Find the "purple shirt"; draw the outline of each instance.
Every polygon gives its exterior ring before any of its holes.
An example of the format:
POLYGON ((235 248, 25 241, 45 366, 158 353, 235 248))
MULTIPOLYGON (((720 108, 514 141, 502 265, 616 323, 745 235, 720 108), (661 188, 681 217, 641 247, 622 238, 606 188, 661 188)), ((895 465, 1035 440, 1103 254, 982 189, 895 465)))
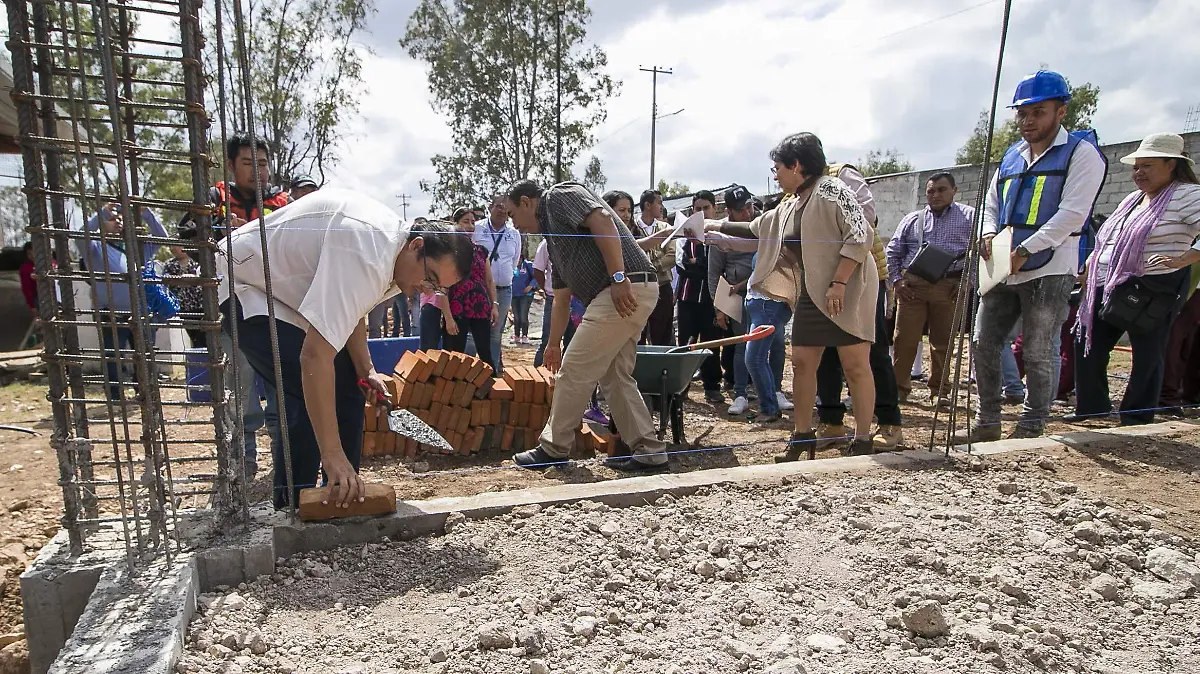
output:
MULTIPOLYGON (((904 217, 898 226, 886 248, 886 257, 889 277, 894 282, 902 279, 902 273, 913 261, 921 245, 922 240, 955 255, 963 254, 969 247, 975 209, 953 201, 940 215, 936 214, 927 206, 904 217), (921 230, 917 230, 918 222, 922 224, 921 230)), ((951 271, 963 269, 965 258, 952 263, 951 271)))

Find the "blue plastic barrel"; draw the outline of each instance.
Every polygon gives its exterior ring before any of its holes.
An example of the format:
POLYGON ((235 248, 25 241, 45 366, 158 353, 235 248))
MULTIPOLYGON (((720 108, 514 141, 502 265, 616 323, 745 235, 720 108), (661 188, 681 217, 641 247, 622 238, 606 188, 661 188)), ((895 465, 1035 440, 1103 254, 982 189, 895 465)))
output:
POLYGON ((420 347, 420 337, 409 337, 407 338, 390 338, 368 339, 368 347, 375 370, 386 375, 392 373, 403 354, 410 351, 417 351, 420 347))
MULTIPOLYGON (((197 386, 209 387, 210 383, 210 370, 207 366, 208 352, 207 348, 190 348, 186 350, 185 371, 188 387, 197 386)), ((188 402, 199 403, 211 402, 211 392, 207 389, 195 389, 189 388, 187 392, 188 402)))

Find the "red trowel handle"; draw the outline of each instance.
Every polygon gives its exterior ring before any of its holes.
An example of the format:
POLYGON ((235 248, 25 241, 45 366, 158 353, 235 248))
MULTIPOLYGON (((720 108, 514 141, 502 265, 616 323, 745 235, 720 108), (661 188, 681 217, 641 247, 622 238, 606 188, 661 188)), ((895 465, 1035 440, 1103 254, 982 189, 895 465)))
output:
POLYGON ((730 345, 755 341, 765 338, 773 334, 775 330, 774 325, 760 325, 746 334, 732 337, 680 346, 670 350, 668 353, 679 353, 703 349, 710 349, 730 345))

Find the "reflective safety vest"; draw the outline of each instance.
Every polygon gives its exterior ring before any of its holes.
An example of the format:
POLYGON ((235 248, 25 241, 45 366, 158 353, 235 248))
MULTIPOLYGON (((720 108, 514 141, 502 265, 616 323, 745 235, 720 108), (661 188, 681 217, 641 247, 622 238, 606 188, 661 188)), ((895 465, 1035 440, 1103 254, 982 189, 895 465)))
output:
MULTIPOLYGON (((229 195, 229 205, 234 215, 247 221, 256 220, 258 216, 256 199, 252 198, 248 201, 243 201, 241 192, 235 189, 229 195)), ((278 186, 267 188, 263 196, 263 215, 267 215, 289 203, 288 193, 278 186)), ((226 203, 228 184, 223 181, 215 185, 210 196, 216 204, 216 217, 222 222, 227 218, 226 203)))
MULTIPOLYGON (((999 226, 1013 228, 1012 246, 1014 250, 1050 220, 1058 211, 1071 159, 1081 143, 1089 143, 1098 149, 1098 138, 1093 130, 1071 131, 1065 144, 1052 147, 1030 166, 1020 151, 1021 141, 1008 148, 1001 162, 997 182, 999 193, 999 226)), ((1094 247, 1095 234, 1090 207, 1083 228, 1071 235, 1079 238, 1079 272, 1094 247)), ((1053 257, 1054 249, 1034 253, 1020 270, 1031 271, 1045 266, 1053 257)), ((1093 206, 1099 195, 1099 188, 1093 199, 1093 206)), ((1107 160, 1100 154, 1107 170, 1107 160)))

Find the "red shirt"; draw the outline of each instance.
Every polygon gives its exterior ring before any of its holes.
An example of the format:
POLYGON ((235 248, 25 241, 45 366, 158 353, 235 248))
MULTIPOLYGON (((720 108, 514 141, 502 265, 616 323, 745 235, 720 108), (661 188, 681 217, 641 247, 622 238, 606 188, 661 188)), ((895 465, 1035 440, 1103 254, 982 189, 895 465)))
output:
POLYGON ((36 309, 37 305, 37 295, 36 282, 33 277, 34 273, 34 262, 27 260, 19 267, 19 277, 22 291, 28 306, 32 309, 36 309))
POLYGON ((487 278, 486 265, 488 257, 488 251, 477 245, 474 251, 474 256, 469 276, 450 287, 448 291, 451 313, 455 318, 478 319, 490 319, 491 301, 486 289, 487 278))

